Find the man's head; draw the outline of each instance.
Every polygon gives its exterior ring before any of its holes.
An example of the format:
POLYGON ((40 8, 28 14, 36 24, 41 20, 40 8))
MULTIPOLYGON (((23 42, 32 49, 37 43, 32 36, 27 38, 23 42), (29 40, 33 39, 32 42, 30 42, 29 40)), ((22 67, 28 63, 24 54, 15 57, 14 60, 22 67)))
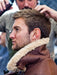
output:
POLYGON ((1 33, 0 36, 0 45, 4 46, 5 48, 5 43, 6 37, 6 33, 2 32, 0 32, 1 33))
POLYGON ((42 14, 41 14, 37 11, 33 9, 32 10, 30 9, 27 9, 20 11, 14 14, 14 18, 15 20, 13 26, 13 30, 11 34, 10 33, 10 37, 12 40, 12 47, 14 50, 18 50, 18 49, 23 47, 31 42, 32 42, 39 39, 44 37, 45 38, 49 36, 50 30, 50 24, 49 19, 48 19, 42 14))
POLYGON ((18 4, 19 9, 30 8, 35 8, 38 3, 38 0, 16 0, 17 6, 18 4))

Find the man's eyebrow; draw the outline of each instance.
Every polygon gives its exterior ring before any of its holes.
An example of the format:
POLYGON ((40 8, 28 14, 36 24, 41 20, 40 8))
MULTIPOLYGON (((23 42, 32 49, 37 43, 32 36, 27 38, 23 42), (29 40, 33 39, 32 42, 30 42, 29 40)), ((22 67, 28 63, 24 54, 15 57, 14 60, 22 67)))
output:
POLYGON ((12 28, 16 29, 17 28, 21 28, 19 26, 15 26, 12 28))

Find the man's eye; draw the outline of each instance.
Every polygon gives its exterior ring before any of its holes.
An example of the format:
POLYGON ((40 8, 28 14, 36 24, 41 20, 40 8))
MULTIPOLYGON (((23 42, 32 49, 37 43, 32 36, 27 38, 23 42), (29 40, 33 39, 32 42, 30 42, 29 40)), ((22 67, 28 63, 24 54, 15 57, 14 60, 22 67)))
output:
POLYGON ((33 0, 29 0, 27 1, 31 1, 33 0))
POLYGON ((21 2, 25 0, 19 0, 21 2))
POLYGON ((16 27, 16 31, 19 31, 18 27, 17 29, 16 27))

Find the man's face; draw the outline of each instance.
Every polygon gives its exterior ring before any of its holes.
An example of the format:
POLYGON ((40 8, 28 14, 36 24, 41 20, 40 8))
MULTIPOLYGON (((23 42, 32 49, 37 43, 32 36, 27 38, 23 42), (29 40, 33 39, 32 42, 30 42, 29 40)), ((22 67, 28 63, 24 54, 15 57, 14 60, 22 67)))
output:
POLYGON ((30 8, 35 8, 38 2, 37 0, 16 0, 17 4, 19 8, 19 9, 30 8))
POLYGON ((28 30, 28 28, 25 23, 24 19, 20 18, 16 19, 13 25, 13 30, 11 34, 10 33, 10 37, 12 40, 12 49, 14 50, 18 50, 23 47, 29 43, 30 43, 30 36, 28 30))

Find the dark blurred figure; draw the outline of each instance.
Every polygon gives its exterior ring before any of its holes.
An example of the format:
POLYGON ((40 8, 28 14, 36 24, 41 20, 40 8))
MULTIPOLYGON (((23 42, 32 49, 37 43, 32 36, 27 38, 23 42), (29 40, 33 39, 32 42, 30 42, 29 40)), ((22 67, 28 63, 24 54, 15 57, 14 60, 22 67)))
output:
POLYGON ((2 32, 0 32, 0 75, 4 75, 5 72, 7 72, 7 68, 6 67, 9 60, 9 53, 7 48, 5 44, 6 38, 6 33, 2 32))

